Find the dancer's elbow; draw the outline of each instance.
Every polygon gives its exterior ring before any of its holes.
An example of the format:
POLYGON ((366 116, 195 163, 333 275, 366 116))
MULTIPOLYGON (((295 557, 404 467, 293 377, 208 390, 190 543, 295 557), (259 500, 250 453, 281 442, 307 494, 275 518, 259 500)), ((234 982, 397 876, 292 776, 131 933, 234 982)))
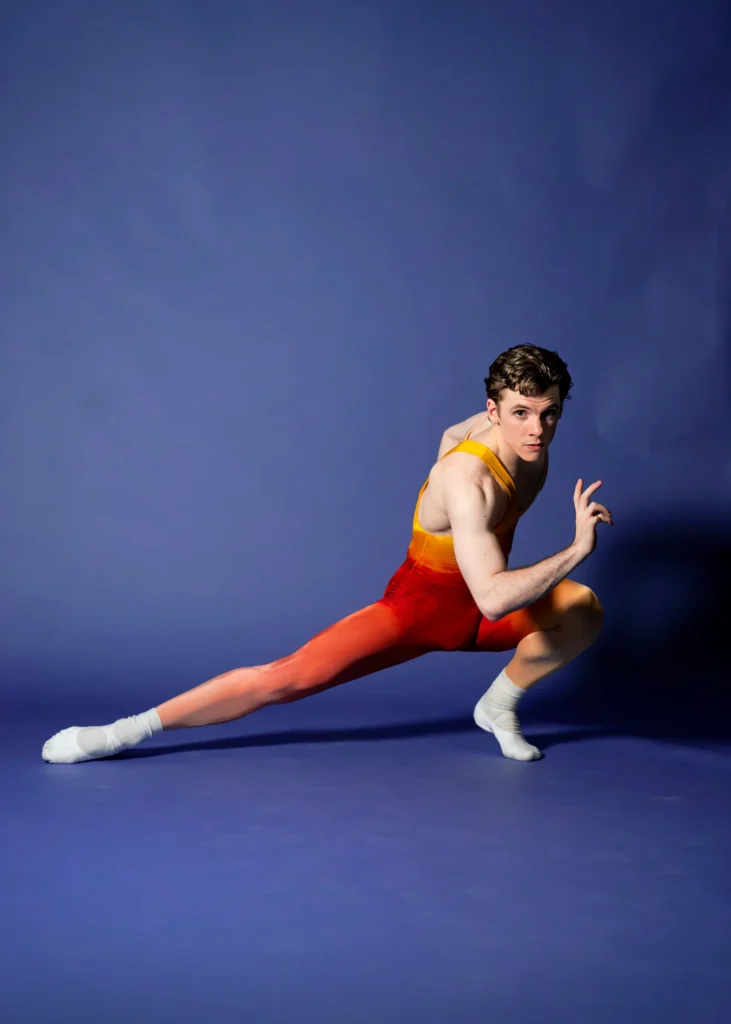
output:
POLYGON ((498 602, 489 597, 480 601, 478 605, 480 611, 484 618, 491 622, 496 622, 505 616, 506 612, 498 602))
POLYGON ((501 587, 502 571, 492 574, 484 583, 481 594, 476 602, 484 618, 491 622, 496 622, 515 610, 515 605, 509 605, 505 599, 506 595, 500 593, 501 587))

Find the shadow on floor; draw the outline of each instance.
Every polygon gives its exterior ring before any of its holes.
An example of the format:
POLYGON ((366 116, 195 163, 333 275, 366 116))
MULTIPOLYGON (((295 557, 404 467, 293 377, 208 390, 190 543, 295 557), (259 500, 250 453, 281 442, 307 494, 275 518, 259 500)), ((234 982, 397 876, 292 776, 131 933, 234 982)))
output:
MULTIPOLYGON (((476 727, 470 716, 419 723, 407 723, 389 726, 368 726, 347 728, 317 729, 299 729, 175 744, 170 744, 157 748, 141 748, 118 756, 122 759, 152 757, 196 750, 217 750, 344 742, 360 742, 367 743, 470 733, 475 733, 476 727)), ((602 737, 615 736, 616 732, 589 727, 568 730, 560 729, 545 733, 531 731, 530 739, 544 749, 560 744, 602 737)))

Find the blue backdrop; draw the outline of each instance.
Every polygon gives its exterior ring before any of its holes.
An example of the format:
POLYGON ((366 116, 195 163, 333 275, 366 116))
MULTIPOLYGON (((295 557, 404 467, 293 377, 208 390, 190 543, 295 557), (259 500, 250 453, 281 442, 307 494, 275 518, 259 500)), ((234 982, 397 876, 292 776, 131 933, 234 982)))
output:
MULTIPOLYGON (((110 718, 134 713, 231 667, 267 661, 293 649, 322 627, 376 598, 406 552, 413 505, 445 427, 484 406, 483 379, 495 354, 519 342, 558 349, 574 374, 575 389, 554 445, 549 484, 517 535, 513 565, 538 560, 571 542, 574 481, 598 479, 617 523, 575 575, 600 593, 608 624, 596 649, 541 690, 525 714, 654 730, 677 740, 724 733, 722 715, 673 717, 673 693, 688 680, 719 703, 725 621, 721 608, 730 569, 731 447, 729 440, 731 69, 728 6, 721 2, 502 3, 294 2, 24 0, 4 5, 2 39, 2 298, 2 698, 11 716, 52 716, 56 728, 71 724, 71 706, 110 718)), ((501 656, 437 655, 319 696, 312 710, 348 721, 385 720, 420 702, 446 713, 466 713, 505 660, 501 656)))

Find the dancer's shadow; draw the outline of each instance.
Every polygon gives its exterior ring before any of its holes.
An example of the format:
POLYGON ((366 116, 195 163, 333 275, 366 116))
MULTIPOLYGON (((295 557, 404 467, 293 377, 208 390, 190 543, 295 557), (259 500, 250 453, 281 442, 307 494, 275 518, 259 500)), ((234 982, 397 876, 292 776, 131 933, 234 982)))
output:
MULTIPOLYGON (((601 737, 640 737, 686 744, 727 743, 731 741, 731 684, 728 661, 731 615, 727 610, 728 582, 731 578, 731 531, 723 524, 699 521, 691 527, 670 521, 641 525, 617 541, 594 586, 606 609, 606 624, 600 639, 577 663, 567 684, 535 690, 535 701, 526 708, 527 734, 542 748, 601 737), (559 730, 547 732, 531 728, 530 720, 561 723, 559 730)), ((373 742, 470 733, 475 730, 470 707, 464 715, 427 721, 362 727, 302 728, 138 749, 121 757, 152 757, 179 751, 232 749, 339 742, 373 742)))
POLYGON ((578 660, 569 685, 545 690, 540 703, 541 714, 571 726, 580 724, 600 727, 606 734, 651 738, 679 743, 724 744, 731 741, 731 682, 729 668, 731 625, 728 596, 731 567, 731 531, 724 523, 704 521, 700 515, 689 526, 673 521, 644 523, 614 546, 595 587, 606 609, 605 629, 596 644, 578 660))
MULTIPOLYGON (((140 748, 117 755, 117 759, 145 758, 183 752, 237 749, 345 742, 359 742, 368 743, 470 733, 475 733, 477 728, 470 714, 463 716, 425 722, 405 723, 386 726, 365 726, 346 728, 297 729, 166 745, 158 748, 140 748)), ((544 749, 556 744, 584 740, 595 737, 617 735, 614 731, 587 726, 544 733, 531 732, 530 739, 544 749)))
POLYGON ((186 752, 196 750, 216 750, 343 742, 361 742, 372 743, 377 741, 406 739, 464 733, 476 729, 470 714, 448 719, 381 726, 363 726, 328 728, 298 728, 279 731, 168 745, 155 749, 138 748, 118 756, 125 758, 152 757, 175 752, 186 752))

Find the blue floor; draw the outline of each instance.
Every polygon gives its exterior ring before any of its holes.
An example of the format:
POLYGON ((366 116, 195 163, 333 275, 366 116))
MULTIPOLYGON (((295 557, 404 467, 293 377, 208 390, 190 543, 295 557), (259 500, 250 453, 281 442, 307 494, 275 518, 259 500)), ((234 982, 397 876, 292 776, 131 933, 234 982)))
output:
POLYGON ((116 760, 50 767, 39 759, 42 740, 66 721, 20 719, 3 737, 5 892, 3 902, 3 1020, 10 1022, 210 1022, 362 1024, 529 1022, 716 1024, 731 1018, 730 750, 722 745, 678 744, 533 723, 528 731, 547 751, 543 762, 525 765, 501 759, 493 739, 475 729, 469 717, 421 717, 402 700, 360 718, 319 698, 222 727, 169 734, 116 760))

